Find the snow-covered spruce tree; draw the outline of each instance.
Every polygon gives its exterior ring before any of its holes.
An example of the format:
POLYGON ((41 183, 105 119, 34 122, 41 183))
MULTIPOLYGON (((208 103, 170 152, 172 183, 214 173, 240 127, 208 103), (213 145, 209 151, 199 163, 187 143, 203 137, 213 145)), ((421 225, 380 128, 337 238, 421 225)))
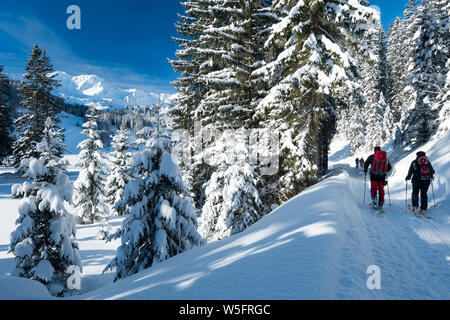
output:
POLYGON ((327 1, 311 0, 299 1, 280 0, 272 2, 274 8, 281 21, 271 27, 271 34, 266 44, 266 51, 276 58, 261 69, 271 88, 270 92, 258 106, 257 115, 260 119, 260 124, 268 129, 281 132, 281 151, 278 192, 282 200, 289 199, 305 187, 314 183, 327 169, 328 147, 335 130, 336 117, 340 108, 346 104, 346 97, 351 96, 358 85, 354 56, 365 49, 361 35, 376 25, 376 11, 358 1, 327 1))
POLYGON ((178 14, 180 20, 176 24, 177 33, 180 36, 173 39, 179 44, 179 48, 175 54, 178 60, 168 60, 176 72, 182 75, 172 83, 178 91, 177 97, 175 100, 175 108, 171 111, 175 121, 175 129, 183 129, 193 131, 194 122, 200 119, 196 110, 202 99, 206 91, 207 84, 202 79, 203 75, 209 72, 213 68, 214 62, 210 56, 209 49, 212 41, 211 37, 205 35, 205 30, 214 22, 209 9, 211 5, 212 1, 202 0, 189 0, 182 3, 182 5, 185 9, 185 15, 178 14))
POLYGON ((448 70, 446 80, 446 84, 438 97, 438 103, 436 107, 439 111, 439 115, 438 124, 439 122, 438 134, 442 134, 450 130, 450 58, 447 63, 448 70))
POLYGON ((370 36, 369 44, 369 48, 372 58, 370 62, 364 61, 362 69, 364 88, 365 104, 364 108, 365 112, 365 126, 364 130, 365 138, 365 149, 370 152, 374 146, 382 144, 392 138, 395 126, 393 120, 393 116, 386 100, 390 95, 390 74, 386 59, 387 49, 385 41, 386 37, 381 25, 379 25, 377 33, 370 36))
MULTIPOLYGON (((179 92, 176 101, 178 107, 174 109, 176 129, 181 128, 187 130, 193 137, 197 121, 202 127, 203 132, 231 127, 252 126, 252 111, 264 93, 264 87, 260 75, 254 72, 262 62, 263 55, 262 44, 267 34, 267 27, 273 19, 268 6, 271 1, 239 1, 221 0, 219 1, 189 1, 183 4, 186 9, 186 15, 181 17, 176 29, 183 38, 177 38, 181 48, 176 53, 178 61, 170 61, 175 70, 183 75, 174 84, 179 92)), ((204 187, 214 169, 204 162, 201 155, 196 154, 196 158, 190 168, 196 179, 191 182, 195 197, 196 207, 201 208, 204 202, 204 187)), ((198 143, 202 144, 199 149, 205 149, 210 141, 206 139, 199 143, 194 136, 190 142, 194 149, 198 143)))
POLYGON ((450 79, 450 38, 448 35, 450 31, 450 2, 446 0, 433 0, 432 3, 434 15, 435 14, 438 26, 438 36, 436 40, 437 44, 440 48, 440 53, 436 62, 441 66, 442 80, 439 86, 441 87, 440 92, 437 98, 437 102, 434 107, 434 110, 439 113, 438 123, 439 127, 438 130, 440 135, 441 134, 449 130, 450 126, 450 79))
POLYGON ((435 60, 439 67, 443 72, 441 72, 444 76, 441 82, 441 87, 445 86, 445 76, 447 71, 449 70, 447 64, 448 59, 450 59, 450 37, 448 36, 450 31, 450 2, 447 0, 425 0, 428 4, 432 13, 436 20, 437 28, 437 33, 434 38, 435 44, 439 49, 439 54, 435 60))
POLYGON ((437 115, 433 107, 434 106, 441 87, 442 77, 442 73, 441 66, 438 64, 441 47, 434 42, 439 33, 438 26, 429 1, 424 1, 423 5, 418 6, 417 10, 416 19, 413 23, 417 25, 417 31, 413 36, 414 44, 413 50, 414 56, 410 65, 410 69, 412 73, 407 86, 404 90, 404 94, 407 99, 408 108, 404 110, 402 118, 402 140, 403 144, 419 143, 425 143, 436 130, 437 122, 436 124, 437 115))
POLYGON ((207 151, 212 153, 209 158, 215 170, 206 186, 205 194, 206 198, 202 211, 200 229, 201 234, 208 240, 219 240, 243 231, 262 217, 262 204, 258 192, 256 183, 257 177, 253 166, 248 163, 249 148, 248 145, 248 138, 241 129, 240 131, 225 131, 215 143, 213 148, 207 151))
POLYGON ((207 91, 200 103, 199 107, 202 112, 202 125, 213 123, 215 127, 224 128, 239 128, 252 126, 254 107, 261 97, 261 92, 258 92, 260 75, 255 72, 260 65, 264 64, 263 55, 262 41, 266 35, 264 33, 271 21, 266 9, 265 1, 249 1, 219 0, 210 9, 216 22, 205 31, 206 35, 214 39, 213 45, 215 50, 211 56, 214 62, 213 68, 209 73, 205 74, 204 79, 208 84, 207 91))
POLYGON ((201 176, 207 177, 207 173, 211 173, 209 179, 199 186, 204 190, 204 203, 202 207, 202 221, 209 221, 202 225, 204 235, 211 239, 221 238, 242 231, 261 217, 261 205, 256 186, 258 176, 255 169, 244 162, 236 163, 220 155, 234 153, 235 150, 248 155, 248 145, 232 145, 237 142, 222 132, 227 129, 255 128, 257 122, 253 115, 256 106, 265 95, 267 89, 262 74, 257 72, 258 68, 266 63, 262 44, 269 35, 268 28, 275 20, 269 9, 267 1, 243 1, 223 0, 216 1, 210 9, 215 22, 205 31, 205 35, 215 40, 212 44, 215 51, 211 55, 213 69, 202 77, 207 82, 206 93, 199 104, 201 123, 205 129, 213 132, 211 139, 206 139, 201 158, 209 166, 201 172, 201 176), (228 183, 232 183, 236 190, 228 189, 228 197, 216 197, 228 183), (241 204, 243 208, 228 208, 230 203, 241 204), (218 216, 224 223, 220 226, 216 225, 215 220, 218 216), (217 183, 217 179, 226 179, 217 183))
POLYGON ((54 79, 53 67, 45 51, 40 49, 38 45, 34 45, 28 62, 26 68, 25 80, 21 83, 20 90, 21 101, 20 104, 24 111, 20 117, 14 121, 15 129, 19 138, 13 144, 14 165, 18 167, 22 159, 33 157, 38 158, 37 149, 32 145, 41 139, 44 128, 45 119, 50 117, 55 125, 59 122, 57 116, 60 111, 60 100, 52 94, 52 90, 59 85, 58 81, 54 79))
POLYGON ((104 155, 99 149, 103 148, 103 144, 100 140, 96 121, 98 117, 95 113, 95 111, 92 107, 86 117, 86 121, 83 125, 83 134, 88 137, 77 146, 81 149, 78 164, 81 168, 78 179, 74 183, 75 190, 74 199, 74 203, 78 212, 78 216, 83 224, 92 224, 96 222, 102 222, 108 214, 105 196, 105 190, 104 161, 104 155))
POLYGON ((391 72, 391 89, 390 106, 393 113, 395 123, 400 121, 402 112, 403 111, 404 101, 403 91, 406 84, 404 76, 407 72, 406 67, 405 69, 407 55, 405 51, 407 47, 403 43, 403 35, 405 31, 404 22, 397 17, 395 21, 391 25, 389 29, 388 46, 388 53, 387 58, 391 72))
POLYGON ((123 193, 125 186, 131 179, 127 169, 129 167, 131 155, 128 151, 129 147, 128 140, 128 130, 122 125, 115 136, 114 135, 112 145, 114 150, 110 155, 111 162, 113 166, 106 180, 106 193, 107 201, 111 207, 110 211, 112 215, 117 215, 119 216, 124 214, 125 208, 119 208, 115 206, 116 203, 123 199, 123 193))
POLYGON ((160 130, 148 144, 146 150, 135 155, 132 160, 131 171, 140 178, 131 180, 125 187, 124 198, 117 205, 126 209, 129 214, 117 231, 108 238, 109 240, 121 238, 121 244, 118 248, 116 255, 106 267, 105 271, 115 269, 116 274, 115 280, 121 279, 134 274, 198 245, 204 244, 204 240, 197 231, 197 222, 193 207, 192 199, 183 183, 178 166, 171 153, 171 139, 167 132, 160 130))
POLYGON ((390 103, 391 110, 394 112, 394 121, 399 123, 410 105, 409 97, 405 94, 405 90, 412 75, 412 71, 414 68, 414 61, 415 51, 414 53, 415 42, 414 37, 419 27, 418 18, 418 12, 419 0, 409 0, 404 11, 403 19, 397 18, 390 28, 388 40, 388 59, 391 70, 391 82, 392 80, 390 103))
POLYGON ((23 159, 20 166, 25 173, 24 177, 33 181, 12 186, 12 198, 22 198, 19 207, 19 217, 16 222, 17 226, 11 235, 11 241, 9 251, 15 255, 16 264, 13 275, 39 281, 46 285, 51 294, 57 296, 78 293, 67 282, 74 269, 81 271, 81 261, 78 251, 78 245, 75 240, 76 232, 76 225, 74 217, 65 209, 65 203, 72 203, 72 187, 65 170, 67 162, 59 157, 56 146, 60 144, 60 136, 53 126, 51 119, 46 119, 42 142, 35 144, 36 151, 43 156, 39 159, 33 158, 23 159))
POLYGON ((9 81, 7 77, 3 72, 3 68, 4 67, 0 66, 0 161, 11 153, 11 147, 13 140, 11 134, 13 128, 12 127, 11 111, 7 101, 10 99, 10 92, 9 81))

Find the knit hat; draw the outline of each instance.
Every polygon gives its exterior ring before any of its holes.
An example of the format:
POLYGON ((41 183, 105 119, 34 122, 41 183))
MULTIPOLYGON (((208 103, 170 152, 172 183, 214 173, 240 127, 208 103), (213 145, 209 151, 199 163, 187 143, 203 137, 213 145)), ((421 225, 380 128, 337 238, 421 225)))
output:
POLYGON ((426 156, 426 153, 422 151, 420 151, 416 153, 417 157, 421 157, 426 156))

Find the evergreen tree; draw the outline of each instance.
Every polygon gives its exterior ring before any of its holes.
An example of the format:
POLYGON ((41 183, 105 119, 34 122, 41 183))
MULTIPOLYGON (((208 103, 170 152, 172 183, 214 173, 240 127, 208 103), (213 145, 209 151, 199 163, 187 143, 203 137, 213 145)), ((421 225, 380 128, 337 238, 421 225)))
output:
POLYGON ((438 123, 439 127, 439 131, 441 134, 449 129, 450 124, 448 119, 450 119, 450 95, 449 91, 450 87, 450 38, 448 35, 450 31, 450 2, 446 0, 433 0, 431 4, 432 5, 432 9, 435 15, 438 27, 438 34, 435 40, 436 44, 439 48, 439 55, 437 56, 436 63, 440 66, 441 74, 441 80, 439 84, 440 90, 436 104, 433 109, 434 110, 439 113, 438 123))
POLYGON ((4 67, 0 66, 0 160, 7 156, 11 153, 11 147, 13 140, 11 136, 12 128, 12 123, 10 106, 8 105, 8 101, 10 97, 9 79, 3 73, 3 68, 4 67))
POLYGON ((95 110, 91 108, 90 112, 86 116, 86 121, 83 125, 84 130, 81 132, 88 137, 77 146, 81 149, 78 164, 81 168, 78 179, 74 182, 75 192, 74 200, 80 220, 84 224, 92 224, 96 222, 101 222, 108 213, 106 205, 104 186, 105 186, 105 178, 103 174, 104 162, 104 154, 98 150, 103 148, 103 144, 99 138, 99 134, 97 124, 98 115, 95 115, 95 110))
POLYGON ((24 110, 21 116, 14 122, 15 128, 18 134, 18 138, 13 145, 14 163, 17 168, 22 159, 32 157, 39 158, 39 154, 36 153, 36 148, 33 148, 33 144, 40 141, 44 128, 45 119, 50 117, 55 125, 58 121, 57 116, 60 111, 61 100, 57 98, 52 94, 52 90, 59 85, 57 80, 54 79, 53 68, 46 54, 45 50, 41 50, 36 44, 33 49, 26 67, 25 81, 21 85, 20 90, 21 100, 20 105, 24 110))
POLYGON ((128 151, 129 147, 128 140, 128 134, 127 129, 123 126, 117 131, 117 135, 113 137, 113 145, 114 150, 111 154, 111 160, 113 167, 106 181, 106 192, 107 200, 112 209, 111 210, 111 214, 116 215, 123 215, 125 211, 125 208, 119 208, 114 205, 123 199, 123 192, 126 185, 130 180, 131 178, 127 170, 130 160, 131 155, 128 151))
POLYGON ((269 94, 259 104, 256 116, 260 119, 260 124, 272 131, 280 131, 282 144, 279 177, 279 187, 278 192, 288 199, 305 187, 314 183, 328 168, 328 147, 335 130, 337 113, 347 104, 346 97, 353 95, 358 85, 357 69, 354 58, 357 53, 364 54, 358 47, 365 49, 365 45, 359 42, 364 32, 370 31, 376 20, 374 11, 358 1, 326 1, 312 0, 298 1, 280 0, 274 2, 273 6, 280 20, 271 27, 271 34, 266 44, 266 51, 275 58, 262 68, 271 89, 269 94))
MULTIPOLYGON (((221 0, 219 1, 189 1, 183 4, 186 9, 186 16, 180 16, 181 21, 177 25, 178 32, 183 38, 176 39, 181 47, 176 54, 179 60, 171 62, 173 68, 183 76, 174 83, 178 91, 177 106, 172 113, 175 117, 175 128, 182 128, 188 131, 192 136, 196 134, 208 136, 209 132, 226 128, 251 127, 253 123, 253 110, 265 93, 265 87, 260 74, 254 71, 263 63, 264 54, 262 45, 268 34, 268 26, 273 20, 269 7, 270 1, 255 0, 249 1, 221 0)), ((191 183, 196 206, 201 209, 205 199, 205 184, 215 169, 205 163, 203 155, 195 152, 199 150, 205 150, 215 141, 208 138, 197 140, 198 136, 185 141, 195 155, 189 168, 195 178, 191 183)))
POLYGON ((175 54, 178 60, 169 60, 176 73, 178 71, 182 76, 172 83, 179 92, 175 101, 175 107, 172 112, 174 119, 176 129, 182 128, 192 133, 195 120, 199 120, 199 116, 196 110, 206 91, 206 84, 202 76, 212 69, 214 63, 211 58, 209 49, 213 40, 209 37, 205 35, 205 31, 213 21, 209 8, 212 2, 207 0, 189 0, 182 3, 185 10, 185 15, 178 14, 180 20, 176 25, 177 32, 181 36, 173 39, 178 42, 180 47, 175 54))
POLYGON ((213 150, 209 150, 216 156, 211 158, 212 164, 216 168, 210 180, 207 184, 205 193, 206 197, 202 212, 200 230, 203 236, 209 240, 219 240, 243 231, 262 217, 262 204, 256 186, 256 174, 253 167, 248 162, 248 144, 247 137, 241 132, 225 132, 216 142, 213 150))
POLYGON ((365 104, 365 150, 372 150, 373 146, 378 146, 390 139, 395 128, 392 115, 386 99, 389 99, 390 91, 390 74, 386 59, 387 49, 386 42, 386 36, 380 24, 377 33, 372 35, 369 42, 370 51, 374 61, 369 63, 364 63, 363 71, 364 93, 366 99, 365 104))
POLYGON ((13 185, 12 192, 12 198, 23 198, 19 206, 19 217, 16 222, 17 228, 11 235, 11 241, 9 251, 15 255, 16 263, 13 275, 40 281, 45 284, 52 295, 59 296, 76 292, 67 283, 74 269, 81 270, 81 262, 78 250, 78 245, 75 240, 76 232, 76 226, 74 218, 65 208, 65 202, 71 203, 72 197, 72 186, 66 173, 67 162, 61 159, 54 147, 60 144, 60 140, 58 136, 58 131, 54 129, 51 119, 46 119, 42 142, 35 144, 36 152, 42 155, 40 159, 32 158, 22 160, 20 165, 25 173, 24 177, 31 179, 32 183, 26 182, 21 185, 13 185))
POLYGON ((417 30, 413 37, 414 44, 413 49, 414 55, 409 68, 412 74, 408 81, 408 85, 404 91, 405 97, 408 97, 408 108, 404 111, 402 119, 402 142, 408 145, 412 143, 425 143, 429 139, 436 129, 436 121, 437 115, 433 108, 438 94, 439 94, 442 70, 437 62, 439 60, 440 48, 435 43, 435 39, 438 34, 438 30, 436 20, 432 13, 430 1, 425 1, 423 5, 418 6, 416 17, 413 25, 417 25, 417 30))
POLYGON ((450 58, 447 62, 447 70, 448 70, 446 78, 446 83, 444 87, 441 91, 438 97, 438 103, 435 108, 439 111, 439 126, 438 131, 440 135, 446 132, 450 129, 450 72, 450 58))
POLYGON ((406 71, 407 48, 403 43, 404 37, 403 35, 405 31, 404 21, 397 17, 393 24, 392 23, 389 30, 388 45, 388 53, 387 58, 391 72, 391 95, 389 101, 395 122, 399 122, 402 114, 404 103, 405 105, 403 91, 406 85, 406 81, 403 76, 408 72, 406 71))
POLYGON ((188 250, 195 246, 203 244, 203 240, 197 231, 197 221, 194 213, 192 201, 181 178, 179 168, 172 156, 171 140, 168 134, 162 130, 158 131, 153 140, 148 143, 147 150, 139 153, 133 157, 131 171, 134 175, 140 177, 130 181, 125 188, 123 200, 118 202, 117 206, 123 208, 129 215, 124 221, 118 231, 110 236, 109 240, 121 238, 121 243, 115 256, 105 269, 106 270, 115 268, 117 280, 139 272, 184 251, 188 250))

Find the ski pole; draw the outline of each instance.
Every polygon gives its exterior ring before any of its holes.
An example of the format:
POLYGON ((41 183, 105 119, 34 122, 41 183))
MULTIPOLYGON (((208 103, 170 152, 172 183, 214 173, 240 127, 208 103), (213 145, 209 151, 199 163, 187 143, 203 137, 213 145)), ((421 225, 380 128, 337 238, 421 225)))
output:
POLYGON ((434 207, 436 207, 436 205, 434 193, 434 188, 433 184, 434 180, 432 178, 431 183, 432 187, 432 191, 433 197, 434 207))
POLYGON ((405 213, 407 213, 407 188, 408 182, 406 179, 406 183, 405 196, 405 213))
POLYGON ((365 174, 364 187, 364 195, 363 202, 363 206, 365 206, 365 200, 366 188, 367 174, 365 174))
POLYGON ((388 196, 389 200, 389 205, 391 208, 391 203, 390 192, 389 185, 388 181, 386 181, 387 185, 388 196))

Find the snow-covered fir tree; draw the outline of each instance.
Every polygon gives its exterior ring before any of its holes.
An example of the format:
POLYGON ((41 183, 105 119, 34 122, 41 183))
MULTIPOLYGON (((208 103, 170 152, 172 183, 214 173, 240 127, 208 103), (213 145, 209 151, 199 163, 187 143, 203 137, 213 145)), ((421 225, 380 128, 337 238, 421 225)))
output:
POLYGON ((22 159, 20 166, 25 173, 24 177, 33 181, 14 185, 12 191, 12 198, 22 198, 19 207, 19 217, 16 222, 17 226, 11 235, 11 241, 9 251, 14 254, 16 264, 13 275, 39 281, 46 285, 52 295, 61 296, 78 292, 67 283, 74 270, 81 270, 81 261, 78 251, 78 245, 75 240, 76 232, 76 225, 74 217, 67 211, 65 205, 72 202, 72 186, 66 173, 67 161, 61 159, 58 152, 61 141, 58 130, 54 128, 51 118, 47 118, 44 129, 42 142, 35 144, 36 152, 42 155, 39 159, 33 158, 22 159))
MULTIPOLYGON (((174 84, 178 91, 176 102, 177 106, 172 113, 175 117, 175 128, 184 128, 194 137, 196 121, 202 127, 196 133, 204 132, 206 137, 211 130, 242 126, 251 127, 253 123, 253 110, 264 94, 264 84, 261 80, 261 75, 254 72, 263 62, 263 43, 268 34, 268 27, 274 20, 269 7, 270 1, 239 1, 222 0, 218 1, 188 1, 184 3, 186 13, 176 27, 181 38, 174 39, 180 43, 180 48, 176 53, 178 60, 171 62, 175 71, 181 72, 181 76, 174 84)), ((197 154, 189 168, 195 178, 191 183, 196 205, 200 210, 203 205, 205 197, 204 188, 214 169, 204 162, 202 155, 197 154)), ((212 141, 207 138, 199 142, 195 137, 186 143, 196 150, 205 150, 212 141)))
POLYGON ((108 214, 108 209, 106 205, 105 192, 105 185, 106 179, 104 175, 104 155, 99 149, 103 149, 103 143, 99 138, 99 134, 97 124, 98 115, 95 115, 95 111, 92 107, 86 117, 86 121, 83 125, 83 134, 88 138, 77 145, 80 150, 78 165, 81 167, 78 179, 74 183, 75 190, 74 201, 81 223, 86 224, 92 224, 96 222, 102 222, 108 214))
POLYGON ((195 111, 201 100, 206 90, 206 85, 201 77, 211 69, 213 64, 213 60, 208 58, 208 51, 206 50, 209 46, 210 38, 205 36, 205 30, 213 22, 209 7, 212 1, 198 0, 189 0, 182 3, 186 13, 178 15, 180 21, 176 22, 176 27, 179 37, 175 37, 174 40, 179 43, 179 48, 175 54, 178 60, 169 60, 176 73, 178 71, 181 75, 173 84, 178 92, 175 102, 175 107, 172 111, 176 129, 182 128, 186 130, 193 131, 194 121, 199 120, 198 115, 195 111))
POLYGON ((181 177, 179 168, 172 154, 172 143, 170 137, 166 131, 160 128, 148 145, 146 150, 135 155, 132 160, 131 171, 136 178, 132 180, 126 185, 123 200, 118 202, 117 206, 125 209, 129 215, 123 222, 121 227, 109 237, 109 240, 121 238, 121 244, 118 248, 116 255, 104 270, 115 269, 115 280, 120 279, 131 275, 150 267, 155 264, 204 243, 203 239, 197 231, 197 220, 194 212, 192 199, 189 195, 181 177))
POLYGON ((382 145, 393 137, 393 133, 395 130, 395 125, 392 114, 389 107, 390 87, 390 72, 386 57, 387 52, 386 35, 380 24, 377 33, 370 36, 369 45, 369 49, 373 58, 369 61, 363 62, 362 78, 364 85, 363 91, 365 98, 364 111, 365 119, 364 123, 365 149, 370 152, 375 145, 382 145))
POLYGON ((257 176, 253 167, 249 162, 248 158, 249 154, 248 139, 243 132, 228 131, 223 133, 221 137, 216 141, 213 149, 208 151, 212 153, 209 158, 211 163, 215 168, 215 170, 206 186, 205 194, 206 198, 202 211, 200 229, 201 235, 210 240, 219 240, 243 231, 262 217, 262 205, 257 188, 257 176))
POLYGON ((446 83, 444 87, 441 91, 438 97, 438 102, 435 107, 439 112, 438 125, 439 123, 438 132, 440 135, 450 130, 450 58, 447 63, 447 68, 448 70, 446 78, 446 83))
POLYGON ((450 69, 450 38, 448 35, 450 32, 450 2, 446 0, 432 0, 433 11, 435 14, 438 26, 438 37, 437 41, 441 51, 437 63, 439 64, 442 71, 442 80, 439 85, 441 87, 434 110, 439 113, 438 120, 438 132, 441 134, 449 130, 450 126, 450 69))
POLYGON ((438 62, 440 54, 441 48, 435 40, 439 33, 437 22, 432 10, 431 1, 424 1, 424 4, 417 7, 416 19, 412 23, 417 26, 417 30, 413 36, 413 57, 410 61, 409 69, 412 73, 404 90, 404 94, 407 99, 407 108, 405 108, 402 117, 402 142, 405 144, 418 143, 425 143, 436 130, 436 122, 437 115, 433 108, 440 90, 440 84, 443 76, 441 68, 438 62))
POLYGON ((33 48, 28 62, 26 67, 25 80, 21 83, 20 90, 21 101, 20 106, 24 110, 19 118, 15 120, 14 124, 18 137, 13 145, 14 163, 17 168, 22 159, 33 157, 40 158, 36 148, 33 147, 33 143, 40 141, 44 128, 45 119, 50 117, 55 125, 59 122, 57 116, 60 111, 60 107, 61 101, 52 94, 52 90, 59 85, 58 81, 54 79, 53 67, 45 51, 40 49, 36 43, 33 48))
POLYGON ((278 189, 279 197, 288 199, 305 187, 315 182, 327 169, 328 146, 334 133, 338 111, 346 104, 346 97, 353 95, 358 84, 354 57, 357 52, 364 53, 366 46, 361 42, 357 43, 363 33, 371 30, 375 26, 377 13, 366 5, 358 1, 324 1, 314 0, 298 1, 281 0, 272 2, 280 21, 271 27, 271 34, 266 44, 266 52, 273 56, 273 60, 261 68, 271 90, 258 106, 257 115, 260 119, 260 125, 273 131, 279 131, 281 135, 281 153, 278 189))
POLYGON ((3 68, 4 67, 0 66, 0 161, 11 153, 11 147, 13 140, 11 135, 12 131, 12 122, 10 106, 8 105, 8 101, 10 98, 10 92, 9 81, 7 77, 3 72, 3 68))
POLYGON ((391 90, 390 105, 395 122, 400 122, 401 114, 403 109, 404 101, 403 91, 406 84, 404 77, 408 70, 405 70, 407 54, 405 54, 405 47, 402 41, 405 30, 404 23, 398 16, 390 26, 389 30, 387 59, 390 67, 391 75, 391 90))
POLYGON ((106 181, 106 192, 107 200, 111 208, 110 212, 113 215, 123 215, 126 208, 119 208, 115 206, 116 203, 123 199, 123 193, 125 186, 130 180, 131 178, 127 170, 130 164, 131 153, 129 153, 128 132, 124 126, 121 126, 116 135, 114 136, 112 145, 114 150, 110 155, 110 159, 113 167, 111 169, 106 181))

